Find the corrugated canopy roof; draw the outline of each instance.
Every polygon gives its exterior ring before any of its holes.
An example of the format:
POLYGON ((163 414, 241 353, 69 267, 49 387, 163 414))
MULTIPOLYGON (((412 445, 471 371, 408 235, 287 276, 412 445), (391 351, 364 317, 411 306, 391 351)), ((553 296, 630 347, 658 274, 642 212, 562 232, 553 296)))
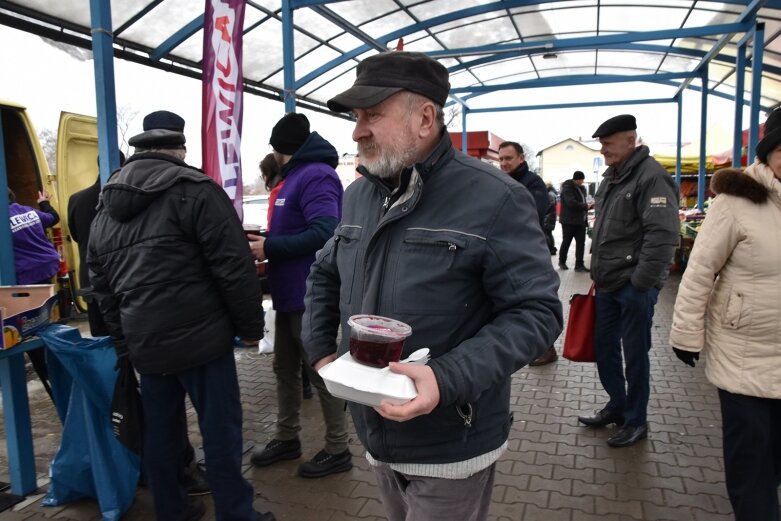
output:
MULTIPOLYGON (((354 0, 338 1, 288 0, 294 14, 294 86, 283 84, 283 2, 279 0, 247 1, 244 41, 245 91, 281 100, 286 88, 294 92, 300 105, 322 109, 326 100, 352 84, 356 63, 373 53, 395 48, 402 37, 404 49, 424 52, 439 59, 451 72, 452 93, 471 110, 481 111, 507 105, 507 91, 512 91, 513 106, 531 107, 548 103, 552 92, 560 103, 609 102, 655 98, 672 100, 684 88, 701 89, 702 73, 707 62, 707 85, 714 95, 733 99, 736 92, 738 42, 752 32, 757 23, 764 24, 761 36, 764 42, 761 105, 765 111, 781 102, 781 1, 729 0, 725 2, 686 0, 565 0, 548 2, 469 0, 354 0), (602 88, 585 99, 579 85, 600 84, 602 88), (637 90, 637 81, 646 85, 637 90)), ((204 0, 117 0, 110 3, 116 56, 200 78, 204 0)), ((86 0, 40 0, 4 1, 0 1, 0 23, 87 48, 91 47, 90 6, 86 0)), ((753 86, 747 75, 743 94, 748 100, 753 86)), ((749 68, 754 50, 752 43, 746 48, 749 68)))

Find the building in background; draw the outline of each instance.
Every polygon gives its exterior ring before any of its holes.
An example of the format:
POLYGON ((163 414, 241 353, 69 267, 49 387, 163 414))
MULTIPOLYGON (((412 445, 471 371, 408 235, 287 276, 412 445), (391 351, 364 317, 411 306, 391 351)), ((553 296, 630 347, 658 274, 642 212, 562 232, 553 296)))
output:
MULTIPOLYGON (((541 150, 537 155, 539 164, 538 174, 542 177, 544 181, 552 183, 556 188, 564 181, 572 178, 573 172, 580 170, 586 174, 586 184, 597 184, 602 173, 606 168, 599 150, 574 139, 569 138, 541 150)), ((598 147, 598 142, 594 145, 598 147)))

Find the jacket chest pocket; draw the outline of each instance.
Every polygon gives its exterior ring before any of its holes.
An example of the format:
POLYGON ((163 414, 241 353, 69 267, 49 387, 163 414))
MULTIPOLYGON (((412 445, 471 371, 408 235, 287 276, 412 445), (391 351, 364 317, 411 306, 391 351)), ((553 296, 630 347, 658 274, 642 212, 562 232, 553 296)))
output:
POLYGON ((351 299, 354 278, 359 255, 363 228, 359 226, 351 225, 340 225, 335 232, 335 237, 336 261, 341 280, 340 295, 340 300, 345 303, 350 303, 351 299))
POLYGON ((469 283, 471 273, 469 269, 470 261, 469 237, 454 231, 413 228, 405 232, 395 267, 394 294, 394 308, 397 312, 428 315, 433 314, 454 314, 463 311, 465 302, 470 298, 468 293, 475 285, 469 283))

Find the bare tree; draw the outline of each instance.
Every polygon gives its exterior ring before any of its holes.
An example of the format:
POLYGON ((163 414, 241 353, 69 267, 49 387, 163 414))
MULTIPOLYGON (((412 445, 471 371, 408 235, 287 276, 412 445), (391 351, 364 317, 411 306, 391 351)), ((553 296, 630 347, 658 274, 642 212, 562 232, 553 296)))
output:
POLYGON ((50 129, 44 128, 39 134, 39 141, 42 147, 48 167, 52 174, 56 174, 57 137, 56 133, 50 129))
POLYGON ((446 123, 445 125, 448 129, 453 123, 461 114, 461 108, 459 104, 455 103, 448 108, 445 116, 446 123))
POLYGON ((127 105, 123 105, 117 109, 116 117, 117 123, 117 129, 120 140, 119 147, 122 152, 127 156, 129 156, 129 151, 130 147, 127 141, 127 134, 131 124, 138 114, 138 111, 127 105))

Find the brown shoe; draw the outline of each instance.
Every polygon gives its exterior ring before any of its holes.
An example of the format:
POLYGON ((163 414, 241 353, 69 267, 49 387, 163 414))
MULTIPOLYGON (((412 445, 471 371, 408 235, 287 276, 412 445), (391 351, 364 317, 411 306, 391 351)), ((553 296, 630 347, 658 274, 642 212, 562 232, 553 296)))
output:
POLYGON ((529 366, 539 366, 548 364, 557 361, 558 357, 554 346, 550 346, 545 352, 545 353, 536 359, 529 363, 529 366))

